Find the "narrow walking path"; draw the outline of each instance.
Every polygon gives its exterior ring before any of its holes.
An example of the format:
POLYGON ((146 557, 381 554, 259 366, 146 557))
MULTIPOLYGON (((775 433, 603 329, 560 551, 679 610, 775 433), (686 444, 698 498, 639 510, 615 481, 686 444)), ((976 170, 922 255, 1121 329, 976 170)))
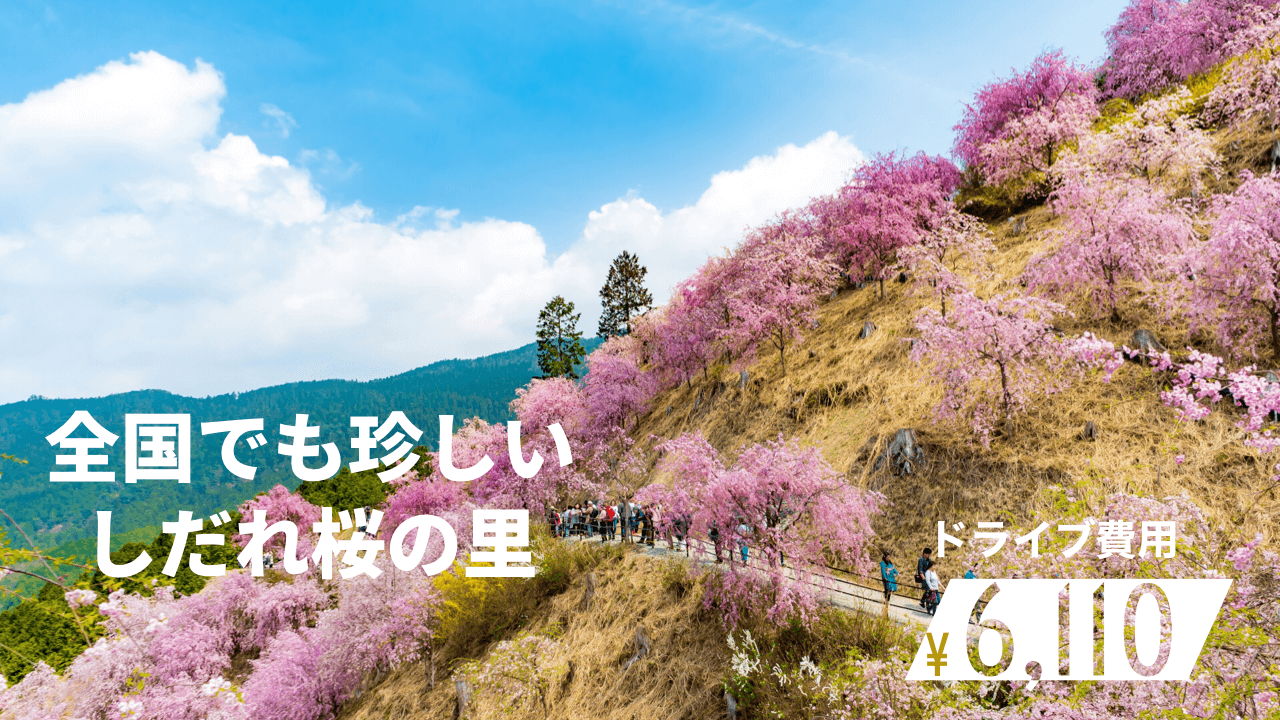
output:
MULTIPOLYGON (((818 591, 818 595, 823 602, 857 612, 872 614, 885 614, 885 606, 882 588, 875 579, 867 579, 865 585, 832 573, 817 574, 817 582, 810 582, 818 591), (873 582, 877 586, 869 587, 873 582)), ((674 549, 663 539, 657 539, 653 547, 637 542, 633 543, 644 554, 661 557, 676 556, 686 556, 692 561, 708 567, 716 567, 714 546, 705 540, 693 540, 687 549, 684 543, 677 543, 674 549)), ((931 616, 919 605, 918 599, 905 595, 893 594, 887 614, 890 619, 901 625, 928 625, 931 616)), ((564 539, 579 542, 603 542, 597 537, 585 538, 572 536, 564 539)), ((737 549, 725 547, 722 552, 736 554, 733 559, 737 562, 737 549)), ((757 561, 749 557, 748 567, 757 567, 757 561)), ((613 540, 611 544, 622 544, 623 540, 613 540)), ((795 575, 788 569, 789 576, 794 579, 795 575)), ((899 586, 910 585, 899 580, 899 586)), ((729 565, 727 556, 722 564, 729 565)))

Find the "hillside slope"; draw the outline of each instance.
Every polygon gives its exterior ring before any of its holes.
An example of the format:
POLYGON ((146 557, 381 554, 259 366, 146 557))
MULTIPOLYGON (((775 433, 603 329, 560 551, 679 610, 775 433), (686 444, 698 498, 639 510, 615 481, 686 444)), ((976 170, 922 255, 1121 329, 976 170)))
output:
MULTIPOLYGON (((1025 521, 1046 511, 1036 501, 1038 488, 1090 480, 1109 490, 1164 496, 1186 492, 1221 523, 1239 528, 1242 538, 1274 533, 1280 508, 1272 478, 1276 461, 1243 446, 1231 414, 1217 413, 1195 424, 1181 423, 1158 396, 1167 379, 1138 363, 1126 363, 1108 384, 1098 375, 1086 377, 1064 393, 1038 398, 1030 412, 1016 418, 1010 436, 998 432, 989 449, 982 448, 968 427, 939 422, 933 412, 943 394, 927 368, 908 359, 915 314, 937 300, 902 281, 886 283, 886 297, 880 300, 875 282, 858 289, 846 283, 818 308, 816 327, 803 329, 803 341, 788 349, 785 377, 777 350, 764 350, 743 374, 721 365, 656 398, 632 434, 641 444, 698 430, 721 452, 735 453, 740 446, 786 435, 820 449, 827 460, 854 484, 883 492, 892 503, 876 526, 882 544, 899 558, 914 558, 922 547, 936 545, 936 522, 1025 521), (891 471, 890 463, 877 463, 899 429, 913 429, 926 457, 907 474, 891 471), (1090 421, 1098 429, 1095 440, 1086 440, 1082 432, 1090 421), (859 337, 868 322, 876 327, 865 340, 859 337)), ((1136 329, 1151 329, 1171 351, 1190 347, 1221 352, 1204 334, 1191 334, 1184 318, 1169 318, 1146 303, 1124 306, 1118 323, 1088 305, 1069 306, 1075 316, 1059 318, 1059 328, 1070 333, 1089 331, 1118 345, 1129 344, 1136 329)), ((1019 288, 1013 281, 1060 221, 1045 207, 1035 207, 1015 217, 1026 222, 1024 231, 1006 214, 988 222, 996 241, 996 280, 978 289, 984 294, 1019 288)), ((1225 160, 1217 191, 1229 191, 1240 169, 1268 170, 1270 145, 1260 128, 1249 132, 1220 132, 1214 140, 1225 160)), ((960 574, 944 564, 944 574, 960 574)))

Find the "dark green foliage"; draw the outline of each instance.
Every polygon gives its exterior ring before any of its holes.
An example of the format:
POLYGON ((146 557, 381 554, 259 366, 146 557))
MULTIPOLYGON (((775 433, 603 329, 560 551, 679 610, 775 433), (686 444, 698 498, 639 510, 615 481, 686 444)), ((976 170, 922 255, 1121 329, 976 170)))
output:
POLYGON ((215 527, 206 521, 202 534, 221 534, 225 537, 224 544, 196 546, 194 533, 189 535, 181 552, 181 564, 173 577, 163 574, 163 568, 173 547, 174 535, 161 533, 148 543, 129 542, 110 554, 113 563, 122 564, 132 561, 144 550, 152 560, 144 570, 127 578, 109 578, 100 571, 94 571, 88 579, 90 588, 105 596, 115 589, 123 588, 128 592, 150 595, 152 585, 173 585, 177 594, 188 595, 199 592, 207 582, 207 578, 196 575, 190 568, 190 553, 198 552, 205 564, 226 564, 229 571, 238 568, 239 564, 236 559, 240 549, 232 542, 241 518, 237 512, 231 512, 231 522, 215 527))
POLYGON ((638 262, 638 257, 624 250, 613 262, 609 270, 606 283, 600 291, 602 310, 597 333, 600 338, 631 334, 631 319, 649 310, 654 299, 643 283, 648 270, 638 262))
POLYGON ((434 446, 439 433, 438 415, 451 414, 458 418, 479 417, 493 423, 513 419, 508 406, 518 389, 539 373, 535 344, 520 349, 471 360, 446 360, 389 378, 365 382, 334 380, 298 383, 205 398, 189 398, 155 390, 84 399, 33 399, 0 406, 0 449, 28 460, 29 464, 6 464, 0 490, 0 506, 11 514, 43 548, 96 536, 95 510, 111 510, 113 534, 176 519, 179 509, 205 516, 234 507, 280 482, 293 489, 300 483, 289 470, 289 459, 276 453, 279 424, 293 422, 295 413, 309 413, 309 424, 322 426, 319 442, 336 442, 346 464, 352 460, 350 416, 375 415, 384 418, 393 410, 403 411, 424 433, 421 443, 434 446), (125 413, 190 413, 192 426, 192 479, 190 484, 162 481, 123 482, 123 426, 125 413), (105 452, 111 460, 105 469, 117 472, 117 483, 50 483, 48 473, 54 469, 55 450, 44 439, 81 408, 121 439, 105 452), (221 462, 222 435, 201 436, 200 422, 263 417, 269 446, 255 451, 239 448, 240 461, 259 467, 254 480, 245 482, 229 473, 221 462))
POLYGON ((537 343, 538 363, 544 377, 578 377, 577 369, 585 357, 585 349, 582 342, 582 333, 576 327, 581 314, 574 312, 574 304, 565 300, 562 296, 556 296, 544 307, 539 316, 537 331, 537 343))
MULTIPOLYGON (((312 504, 321 507, 332 507, 335 513, 344 510, 353 510, 360 507, 376 507, 384 501, 390 489, 388 484, 382 482, 377 474, 382 468, 352 473, 345 464, 336 475, 328 480, 317 482, 304 482, 297 489, 298 494, 312 504)), ((421 457, 413 470, 424 476, 432 471, 428 454, 431 449, 425 446, 419 446, 412 451, 421 457)))
MULTIPOLYGON (((86 647, 84 638, 73 619, 60 587, 47 583, 39 593, 38 599, 25 601, 14 608, 0 613, 0 671, 11 684, 18 682, 34 668, 34 662, 42 660, 59 672, 66 668, 86 647)), ((96 619, 96 611, 81 610, 81 617, 85 622, 90 638, 96 640, 101 634, 101 629, 90 620, 96 619)))

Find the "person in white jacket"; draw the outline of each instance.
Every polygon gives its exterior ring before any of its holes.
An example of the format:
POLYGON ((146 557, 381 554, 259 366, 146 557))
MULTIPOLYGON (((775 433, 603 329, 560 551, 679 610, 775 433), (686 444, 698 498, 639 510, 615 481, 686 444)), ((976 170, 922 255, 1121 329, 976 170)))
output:
POLYGON ((926 603, 926 609, 930 616, 934 614, 940 601, 941 589, 941 581, 935 569, 935 563, 931 560, 926 563, 926 570, 924 574, 924 579, 927 590, 926 603))

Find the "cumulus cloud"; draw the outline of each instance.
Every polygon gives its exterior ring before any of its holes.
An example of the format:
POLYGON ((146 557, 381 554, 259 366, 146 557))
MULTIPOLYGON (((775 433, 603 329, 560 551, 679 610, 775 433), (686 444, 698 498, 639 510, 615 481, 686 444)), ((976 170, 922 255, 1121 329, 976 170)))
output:
POLYGON ((531 341, 538 309, 556 293, 578 301, 587 333, 594 329, 596 294, 610 260, 623 249, 638 253, 650 268, 650 286, 659 299, 710 255, 736 242, 744 228, 838 186, 861 156, 848 140, 829 133, 801 147, 788 145, 714 177, 697 203, 665 212, 632 194, 588 214, 581 237, 565 252, 553 258, 535 227, 513 220, 458 221, 458 210, 423 206, 387 223, 361 205, 329 206, 305 165, 262 153, 250 137, 217 133, 226 84, 213 66, 198 62, 193 69, 150 51, 139 53, 0 108, 0 270, 0 328, 7 350, 0 358, 0 403, 33 395, 84 396, 155 387, 186 394, 210 394, 330 376, 336 367, 349 376, 367 378, 399 372, 442 358, 472 356, 509 349, 531 341))

